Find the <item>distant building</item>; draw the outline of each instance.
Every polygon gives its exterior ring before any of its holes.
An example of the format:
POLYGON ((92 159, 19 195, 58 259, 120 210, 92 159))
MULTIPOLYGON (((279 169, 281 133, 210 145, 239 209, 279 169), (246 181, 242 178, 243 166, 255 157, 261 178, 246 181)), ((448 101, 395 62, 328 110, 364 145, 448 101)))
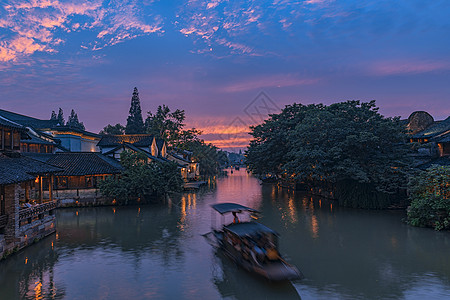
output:
POLYGON ((98 134, 75 128, 64 126, 57 126, 45 131, 47 133, 51 135, 54 139, 59 141, 60 148, 57 152, 99 152, 100 150, 97 146, 98 142, 100 141, 102 136, 98 134))
POLYGON ((411 131, 410 141, 420 144, 420 146, 415 156, 417 168, 425 169, 434 164, 441 165, 450 165, 450 117, 440 121, 434 121, 431 115, 425 112, 414 112, 408 119, 408 123, 407 128, 411 131))

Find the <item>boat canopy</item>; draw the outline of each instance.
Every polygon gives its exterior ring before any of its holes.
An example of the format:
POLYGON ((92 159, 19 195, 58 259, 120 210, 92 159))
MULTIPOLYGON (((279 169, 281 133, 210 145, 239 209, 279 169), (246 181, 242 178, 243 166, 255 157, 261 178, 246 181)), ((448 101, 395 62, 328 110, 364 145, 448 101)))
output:
POLYGON ((223 215, 223 214, 235 212, 237 213, 241 213, 243 211, 247 211, 255 213, 259 213, 260 212, 256 210, 239 204, 233 203, 217 203, 219 204, 215 204, 211 205, 214 210, 223 215))
POLYGON ((253 236, 257 234, 268 234, 279 235, 275 231, 259 223, 255 222, 245 222, 241 223, 236 223, 225 226, 223 227, 227 230, 240 237, 249 236, 253 236))

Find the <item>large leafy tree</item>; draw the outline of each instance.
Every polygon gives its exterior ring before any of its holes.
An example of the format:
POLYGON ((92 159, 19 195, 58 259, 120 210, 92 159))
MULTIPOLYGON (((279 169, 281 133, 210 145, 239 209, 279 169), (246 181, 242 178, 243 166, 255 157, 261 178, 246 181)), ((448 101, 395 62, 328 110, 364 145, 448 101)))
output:
POLYGON ((120 203, 126 204, 139 198, 147 201, 170 192, 176 192, 181 191, 183 183, 181 176, 176 164, 171 162, 166 162, 162 163, 156 162, 148 162, 146 156, 141 153, 125 151, 121 153, 121 164, 124 169, 119 178, 110 177, 99 183, 100 191, 106 196, 115 198, 120 203))
POLYGON ((78 117, 73 108, 71 111, 71 113, 66 124, 66 126, 77 129, 84 130, 85 130, 85 127, 83 123, 79 121, 78 117))
POLYGON ((204 176, 212 176, 218 174, 222 166, 226 164, 228 160, 226 153, 220 150, 215 146, 211 144, 206 143, 202 140, 192 140, 183 144, 183 148, 188 150, 192 152, 192 156, 196 162, 200 162, 200 174, 204 176))
POLYGON ((164 105, 158 107, 156 113, 154 114, 150 111, 145 121, 145 125, 147 132, 163 139, 170 145, 168 146, 174 146, 180 142, 181 138, 186 138, 189 133, 194 134, 197 132, 190 132, 188 133, 183 131, 185 116, 184 110, 175 109, 172 113, 168 106, 164 105))
POLYGON ((125 127, 119 123, 115 124, 117 125, 113 125, 109 124, 102 129, 99 134, 104 135, 121 135, 125 133, 125 127))
POLYGON ((140 134, 145 133, 145 129, 144 122, 142 116, 142 112, 140 104, 139 93, 137 88, 135 86, 133 93, 131 101, 131 107, 130 105, 129 115, 127 119, 127 123, 125 129, 125 133, 128 134, 140 134))
POLYGON ((411 201, 411 205, 408 211, 408 223, 415 226, 428 227, 433 227, 437 230, 450 229, 450 167, 440 166, 435 165, 420 173, 412 177, 408 186, 409 194, 411 201))
POLYGON ((358 207, 383 208, 392 201, 388 195, 396 193, 400 189, 406 187, 409 162, 407 153, 411 150, 406 143, 406 129, 398 118, 386 118, 379 114, 374 101, 363 103, 359 101, 347 101, 326 106, 321 104, 306 105, 296 104, 287 106, 280 114, 271 116, 265 123, 252 129, 253 140, 247 152, 247 159, 251 169, 257 172, 280 174, 286 177, 313 185, 322 184, 335 191, 344 205, 358 207), (362 199, 368 199, 361 194, 371 194, 370 202, 362 203, 362 199))
POLYGON ((280 114, 273 114, 260 125, 250 127, 253 138, 245 154, 250 169, 256 174, 270 174, 280 176, 285 173, 285 169, 284 165, 288 163, 289 157, 286 155, 290 150, 291 145, 289 136, 297 124, 302 122, 309 110, 315 109, 313 107, 295 103, 285 107, 280 114))

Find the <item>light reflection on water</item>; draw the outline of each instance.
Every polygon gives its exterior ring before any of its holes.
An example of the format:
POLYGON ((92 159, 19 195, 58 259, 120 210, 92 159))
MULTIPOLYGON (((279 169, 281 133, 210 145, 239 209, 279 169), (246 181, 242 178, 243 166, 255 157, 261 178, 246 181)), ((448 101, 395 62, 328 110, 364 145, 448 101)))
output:
POLYGON ((400 212, 367 211, 342 209, 326 199, 313 197, 300 192, 287 191, 273 185, 260 185, 256 179, 241 170, 228 177, 208 182, 212 188, 195 193, 186 193, 169 199, 163 204, 143 206, 66 209, 57 211, 57 234, 49 237, 0 263, 0 299, 253 299, 299 299, 299 295, 304 299, 444 299, 450 295, 450 263, 448 256, 450 245, 450 233, 407 227, 400 220, 405 216, 400 212), (281 234, 280 243, 281 251, 287 260, 298 266, 306 278, 293 283, 270 284, 239 269, 221 254, 214 251, 200 236, 208 231, 214 219, 209 206, 215 202, 237 202, 263 211, 260 221, 281 234))

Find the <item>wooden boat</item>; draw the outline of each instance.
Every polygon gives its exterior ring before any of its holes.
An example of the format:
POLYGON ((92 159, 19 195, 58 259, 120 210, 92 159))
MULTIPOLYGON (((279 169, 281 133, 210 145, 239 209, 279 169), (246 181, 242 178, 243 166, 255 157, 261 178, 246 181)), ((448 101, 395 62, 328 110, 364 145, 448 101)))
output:
POLYGON ((226 214, 233 214, 234 218, 233 223, 227 225, 223 225, 218 229, 214 229, 210 232, 204 235, 210 244, 219 249, 223 250, 224 253, 237 264, 248 271, 264 277, 272 281, 279 281, 300 279, 302 276, 296 267, 288 263, 283 259, 278 250, 278 233, 260 223, 254 221, 240 222, 238 215, 246 214, 251 217, 260 212, 248 207, 233 203, 221 203, 212 205, 212 208, 221 215, 224 220, 226 214))

